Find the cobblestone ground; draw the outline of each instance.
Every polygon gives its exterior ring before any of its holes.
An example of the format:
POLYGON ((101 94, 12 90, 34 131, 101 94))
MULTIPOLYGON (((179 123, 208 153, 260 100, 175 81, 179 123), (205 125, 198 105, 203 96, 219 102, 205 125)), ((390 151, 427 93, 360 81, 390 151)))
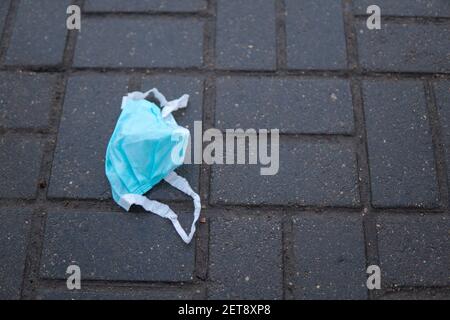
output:
MULTIPOLYGON (((446 0, 209 0, 0 0, 0 178, 0 299, 109 299, 114 298, 161 299, 250 298, 257 299, 413 299, 450 297, 449 185, 450 153, 450 2, 446 0), (188 110, 174 114, 181 124, 192 128, 194 120, 203 120, 203 128, 280 128, 280 170, 276 176, 259 176, 259 166, 235 165, 186 165, 180 171, 201 195, 206 223, 200 223, 195 242, 185 246, 168 221, 139 210, 126 214, 111 199, 109 186, 104 173, 104 152, 120 111, 121 98, 126 92, 157 87, 172 99, 186 92, 192 96, 188 110), (66 9, 71 3, 82 7, 81 31, 66 31, 66 9), (382 8, 382 30, 369 30, 366 26, 366 7, 374 2, 382 8), (68 291, 66 287, 66 269, 71 263, 81 266, 82 290, 68 291), (366 289, 366 267, 375 264, 381 267, 381 290, 366 289)), ((163 184, 151 191, 149 197, 164 201, 181 213, 185 227, 190 224, 192 204, 186 197, 163 184)))

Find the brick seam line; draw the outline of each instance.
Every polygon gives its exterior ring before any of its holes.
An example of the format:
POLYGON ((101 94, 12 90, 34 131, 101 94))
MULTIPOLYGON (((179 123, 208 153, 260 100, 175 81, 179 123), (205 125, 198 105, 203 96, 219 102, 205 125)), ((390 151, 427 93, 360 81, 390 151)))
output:
MULTIPOLYGON (((286 78, 295 77, 308 79, 309 78, 332 78, 347 79, 351 76, 349 69, 335 70, 307 70, 299 69, 279 70, 233 70, 221 69, 213 70, 203 67, 196 67, 178 68, 154 67, 150 68, 146 67, 73 67, 68 70, 61 66, 31 65, 14 66, 4 65, 0 67, 0 71, 48 73, 59 73, 68 71, 71 74, 91 74, 100 72, 107 74, 130 75, 156 75, 169 73, 175 75, 207 76, 213 74, 219 77, 229 76, 286 77, 286 78)), ((450 70, 446 72, 412 71, 375 71, 363 70, 353 70, 352 76, 356 76, 366 79, 432 79, 450 79, 450 70)))
MULTIPOLYGON (((292 217, 287 217, 285 213, 287 211, 283 209, 283 216, 281 219, 281 251, 282 285, 281 283, 282 291, 282 300, 290 299, 294 299, 293 287, 290 284, 295 272, 295 267, 293 264, 293 248, 292 244, 293 234, 292 217)), ((275 0, 275 11, 276 17, 275 21, 276 25, 276 70, 283 70, 287 68, 287 47, 286 24, 286 5, 284 0, 275 0)))
MULTIPOLYGON (((85 288, 92 289, 100 289, 108 287, 109 288, 108 292, 120 292, 120 290, 129 288, 130 289, 152 290, 153 289, 185 289, 189 291, 194 290, 204 290, 202 283, 189 281, 189 282, 156 281, 148 282, 149 281, 116 280, 112 281, 108 280, 81 279, 81 284, 84 291, 85 288)), ((65 279, 53 279, 43 278, 40 283, 44 285, 39 288, 42 289, 50 289, 63 288, 67 290, 65 279)))
POLYGON ((449 191, 445 153, 443 142, 441 125, 437 107, 437 103, 433 86, 433 82, 429 81, 425 81, 424 83, 427 106, 428 121, 430 125, 435 158, 435 164, 440 200, 440 207, 445 211, 449 210, 449 191))
MULTIPOLYGON (((335 70, 305 70, 301 69, 277 70, 231 70, 223 69, 211 70, 204 67, 188 67, 184 68, 162 67, 154 67, 150 68, 146 67, 72 67, 69 71, 70 74, 83 74, 98 73, 128 75, 136 74, 147 75, 155 75, 168 73, 181 76, 185 75, 200 76, 207 76, 213 74, 219 77, 230 76, 286 77, 319 78, 338 78, 347 79, 351 76, 349 69, 335 70)), ((450 79, 450 70, 446 72, 412 71, 375 71, 362 69, 352 71, 352 76, 356 76, 366 79, 418 79, 450 79)), ((0 71, 48 73, 59 73, 67 71, 64 67, 40 65, 24 65, 20 66, 10 65, 0 66, 0 71)))
MULTIPOLYGON (((68 78, 68 70, 72 64, 77 36, 76 32, 67 31, 62 66, 66 71, 59 75, 55 94, 50 113, 49 130, 43 151, 39 176, 39 184, 36 201, 36 206, 33 212, 31 220, 31 227, 27 249, 21 294, 21 299, 34 299, 40 280, 40 276, 41 256, 43 247, 45 232, 45 226, 47 214, 46 198, 50 180, 54 154, 56 147, 60 123, 65 96, 65 92, 68 78)), ((83 8, 84 0, 74 0, 74 4, 83 8)))
MULTIPOLYGON (((406 23, 410 22, 411 23, 437 23, 435 24, 442 23, 446 23, 450 22, 450 17, 439 17, 427 16, 429 17, 423 16, 422 17, 416 16, 410 16, 388 15, 384 15, 382 12, 382 22, 390 22, 401 21, 406 23)), ((354 17, 359 20, 367 20, 368 16, 369 15, 359 14, 354 14, 354 17)))
MULTIPOLYGON (((216 42, 217 14, 217 0, 208 0, 208 9, 211 19, 205 25, 204 35, 203 54, 204 66, 212 72, 204 78, 202 116, 202 128, 203 132, 208 129, 214 127, 215 117, 216 91, 216 78, 214 73, 215 65, 216 42)), ((202 200, 202 212, 201 216, 206 219, 206 224, 199 223, 198 232, 196 239, 195 264, 195 274, 196 278, 204 282, 204 299, 208 298, 209 265, 210 243, 210 223, 209 210, 204 210, 210 207, 209 200, 211 177, 211 167, 202 162, 200 166, 199 192, 202 200)), ((204 146, 202 143, 202 151, 204 146)))
MULTIPOLYGON (((353 13, 353 5, 352 0, 343 0, 344 24, 344 28, 346 37, 347 59, 349 67, 352 71, 350 76, 355 126, 355 143, 356 145, 360 201, 363 206, 363 213, 362 220, 365 245, 366 267, 373 264, 379 265, 378 245, 375 218, 372 214, 370 176, 367 142, 367 136, 364 112, 364 105, 362 93, 361 82, 356 75, 352 75, 353 71, 359 71, 360 69, 354 18, 353 13)), ((380 293, 379 290, 371 290, 367 289, 368 299, 376 299, 380 293)))
POLYGON ((290 216, 285 213, 284 214, 281 221, 282 239, 282 263, 283 295, 282 299, 287 300, 291 300, 295 299, 294 292, 294 287, 292 279, 296 278, 295 277, 294 251, 293 246, 293 218, 296 216, 290 216))
MULTIPOLYGON (((208 214, 209 202, 210 183, 211 173, 211 167, 204 163, 200 164, 199 191, 202 203, 202 210, 201 217, 206 219, 206 223, 199 223, 197 229, 195 253, 195 268, 194 273, 197 280, 204 281, 204 298, 207 299, 208 295, 208 287, 205 283, 208 281, 209 265, 210 222, 208 214)), ((207 8, 210 18, 206 22, 204 26, 203 61, 204 66, 210 70, 214 70, 215 66, 216 25, 217 8, 217 4, 216 0, 209 0, 207 3, 207 8)), ((202 130, 204 131, 214 126, 215 103, 216 96, 215 77, 211 72, 203 81, 202 130)))
MULTIPOLYGON (((353 207, 345 206, 326 206, 291 204, 287 205, 277 204, 249 204, 217 203, 219 204, 208 205, 207 209, 222 210, 235 210, 242 208, 246 210, 265 209, 269 211, 285 212, 286 215, 292 215, 298 212, 310 211, 311 210, 318 212, 325 213, 335 210, 338 212, 346 211, 347 212, 361 212, 363 205, 353 207)), ((109 199, 102 200, 100 199, 86 199, 54 198, 46 200, 46 205, 49 210, 68 209, 88 209, 94 207, 101 211, 121 212, 119 207, 109 199)), ((401 213, 436 215, 446 213, 446 210, 439 208, 411 208, 372 208, 372 213, 376 213, 403 214, 401 213)), ((35 199, 12 198, 10 199, 0 199, 0 208, 23 208, 32 206, 38 201, 35 199)), ((192 203, 189 199, 184 200, 171 200, 169 204, 182 210, 192 203)), ((37 135, 37 137, 44 136, 45 135, 37 135)))
POLYGON ((149 11, 111 12, 82 12, 83 16, 90 18, 106 18, 115 17, 124 18, 159 17, 163 17, 177 19, 183 19, 200 18, 198 19, 208 18, 211 16, 208 8, 204 10, 193 12, 175 12, 153 11, 149 11))
MULTIPOLYGON (((209 247, 209 230, 210 230, 208 213, 209 203, 210 175, 211 173, 210 167, 202 163, 200 166, 199 179, 199 193, 202 203, 201 219, 205 218, 207 222, 203 223, 199 222, 198 225, 196 239, 195 264, 195 277, 204 281, 207 279, 208 275, 209 247)), ((204 94, 203 111, 203 125, 205 125, 205 115, 206 113, 205 108, 209 101, 204 94)), ((210 79, 205 80, 205 86, 204 90, 206 95, 206 90, 212 90, 209 83, 210 79)), ((205 126, 203 126, 203 130, 205 130, 205 126)))
MULTIPOLYGON (((159 11, 154 10, 142 11, 137 11, 97 12, 93 11, 87 12, 83 12, 83 16, 99 18, 102 17, 150 17, 158 17, 183 18, 209 18, 211 13, 208 9, 192 12, 181 12, 159 11)), ((430 23, 450 22, 450 17, 419 16, 411 16, 389 15, 383 15, 382 19, 387 22, 396 21, 420 23, 430 23)), ((368 14, 353 14, 354 17, 358 19, 367 19, 368 14)), ((284 0, 280 1, 284 3, 284 0)), ((274 1, 279 2, 279 0, 274 1)))
MULTIPOLYGON (((150 284, 143 282, 136 282, 116 281, 112 284, 106 281, 102 281, 82 280, 82 289, 84 294, 88 293, 97 294, 113 294, 136 293, 142 296, 147 295, 151 297, 153 294, 162 293, 173 290, 181 294, 192 295, 193 300, 201 300, 204 295, 205 288, 197 284, 187 283, 175 283, 157 282, 150 284)), ((62 291, 67 290, 66 283, 64 280, 58 280, 42 279, 40 290, 62 291)))
POLYGON ((286 69, 287 65, 287 48, 286 25, 286 8, 284 0, 275 0, 276 24, 276 70, 282 70, 286 69))
MULTIPOLYGON (((361 213, 363 207, 328 206, 298 205, 286 205, 252 204, 247 205, 237 204, 215 204, 208 206, 206 210, 240 210, 247 211, 261 210, 269 212, 276 212, 280 215, 295 216, 300 213, 311 211, 324 214, 335 213, 353 213, 357 212, 361 213)), ((46 209, 50 211, 56 210, 69 210, 74 209, 85 210, 94 209, 101 213, 106 211, 116 213, 122 212, 120 208, 110 200, 80 199, 48 199, 45 203, 46 209)), ((389 214, 393 215, 408 214, 426 214, 427 216, 447 214, 446 210, 438 209, 406 208, 379 209, 372 207, 371 212, 375 214, 389 214)), ((15 199, 2 199, 0 202, 0 209, 8 209, 33 207, 39 202, 35 199, 15 199)), ((175 209, 179 211, 186 210, 186 206, 192 205, 189 200, 184 201, 173 201, 167 202, 175 209)), ((208 211, 208 215, 214 214, 208 211)))

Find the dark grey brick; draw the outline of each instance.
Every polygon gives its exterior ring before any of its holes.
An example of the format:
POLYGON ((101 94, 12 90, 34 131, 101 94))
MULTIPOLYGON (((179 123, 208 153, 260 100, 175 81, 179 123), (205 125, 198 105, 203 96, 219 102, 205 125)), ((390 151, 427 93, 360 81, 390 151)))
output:
POLYGON ((295 277, 293 281, 295 298, 300 299, 367 299, 365 249, 362 219, 359 215, 334 214, 327 215, 305 214, 294 218, 293 227, 293 244, 295 271, 295 277))
POLYGON ((35 198, 36 194, 42 155, 42 143, 39 138, 30 136, 22 136, 14 134, 8 134, 0 137, 0 163, 2 164, 0 168, 0 179, 2 182, 0 186, 0 198, 24 198, 28 199, 35 198))
POLYGON ((78 33, 78 37, 74 60, 74 65, 78 67, 198 67, 202 65, 203 59, 203 22, 192 19, 178 19, 151 17, 116 17, 88 18, 84 17, 83 22, 83 32, 78 33))
POLYGON ((447 0, 398 0, 394 1, 390 0, 379 0, 375 1, 371 0, 353 0, 354 10, 357 14, 366 14, 367 9, 370 5, 377 4, 381 9, 381 15, 406 16, 420 16, 443 17, 450 17, 450 2, 447 0))
POLYGON ((450 300, 450 289, 442 288, 443 289, 433 288, 423 288, 419 289, 409 290, 388 293, 382 296, 380 300, 450 300))
POLYGON ((359 205, 359 201, 355 151, 351 144, 344 143, 340 144, 326 141, 300 141, 292 137, 280 137, 280 166, 277 175, 265 176, 260 175, 260 168, 269 166, 253 165, 212 165, 211 203, 234 204, 257 204, 323 206, 334 206, 351 207, 359 205))
MULTIPOLYGON (((195 259, 195 244, 185 245, 174 229, 170 221, 150 213, 133 213, 51 212, 47 219, 41 269, 41 275, 46 278, 59 279, 65 279, 67 266, 74 263, 80 267, 82 279, 105 280, 145 281, 191 281, 193 275, 195 259)), ((181 214, 182 220, 191 219, 190 214, 181 214)))
POLYGON ((47 74, 19 73, 0 73, 0 126, 8 128, 46 128, 49 123, 49 116, 56 83, 56 76, 47 74))
POLYGON ((218 79, 217 83, 216 106, 216 127, 223 129, 234 128, 264 128, 268 129, 279 128, 281 133, 348 134, 353 133, 353 109, 349 81, 336 79, 318 80, 310 80, 283 78, 223 77, 218 79))
POLYGON ((68 0, 43 0, 39 1, 31 0, 23 0, 19 2, 19 6, 12 35, 5 59, 5 63, 9 65, 56 65, 62 63, 63 54, 65 46, 67 30, 66 23, 67 16, 66 11, 72 1, 68 0))
MULTIPOLYGON (((189 129, 191 133, 191 138, 192 144, 194 137, 194 121, 202 121, 203 91, 203 79, 194 77, 172 76, 147 76, 143 78, 141 90, 146 91, 154 87, 158 88, 166 97, 169 100, 175 99, 186 93, 190 95, 188 107, 175 112, 173 115, 179 124, 189 129)), ((181 192, 163 182, 153 188, 148 194, 149 198, 163 200, 189 200, 189 198, 181 192)), ((195 191, 199 191, 199 183, 200 165, 193 165, 193 154, 191 160, 191 164, 185 164, 178 168, 177 172, 188 180, 190 184, 195 191)))
POLYGON ((280 220, 274 217, 255 216, 249 217, 219 217, 212 220, 210 228, 210 260, 209 273, 212 283, 208 289, 208 298, 213 299, 282 299, 282 240, 280 220))
POLYGON ((346 43, 344 31, 344 24, 342 11, 342 4, 340 0, 307 0, 303 1, 293 0, 285 0, 287 13, 286 22, 287 48, 287 67, 293 69, 347 69, 346 54, 346 43))
POLYGON ((436 99, 437 106, 440 118, 440 125, 442 129, 442 137, 446 153, 447 175, 450 182, 450 81, 441 81, 434 84, 434 88, 436 99))
POLYGON ((432 140, 427 113, 423 84, 418 81, 393 81, 364 81, 363 86, 365 111, 372 192, 372 204, 377 207, 438 207, 439 200, 432 140))
POLYGON ((205 0, 129 0, 125 1, 121 0, 86 0, 83 10, 86 12, 131 12, 150 11, 173 12, 193 12, 206 9, 207 4, 205 0))
POLYGON ((26 256, 26 249, 31 219, 31 210, 18 209, 14 210, 10 209, 0 211, 0 219, 2 222, 0 225, 0 242, 2 245, 0 252, 0 300, 20 299, 22 280, 26 256))
POLYGON ((121 99, 127 92, 128 76, 94 75, 72 76, 68 81, 64 103, 62 119, 60 125, 48 194, 50 197, 67 198, 110 198, 110 186, 105 176, 104 159, 107 145, 121 110, 121 99))
POLYGON ((276 69, 276 43, 275 4, 273 0, 218 0, 216 48, 216 65, 221 68, 228 69, 276 69))
POLYGON ((362 67, 366 69, 377 71, 418 72, 450 72, 450 56, 448 48, 450 47, 450 37, 447 36, 450 32, 450 23, 436 24, 399 23, 387 22, 382 24, 381 30, 368 30, 364 20, 359 24, 358 41, 359 58, 362 67))
POLYGON ((3 28, 5 24, 6 19, 10 5, 10 0, 5 0, 0 2, 0 39, 3 32, 3 28))
POLYGON ((447 215, 437 215, 423 216, 406 214, 404 215, 384 215, 379 217, 377 221, 378 233, 380 266, 382 273, 382 284, 383 288, 399 286, 440 286, 444 287, 450 285, 450 253, 450 221, 447 215))
POLYGON ((74 290, 70 291, 64 288, 53 289, 39 289, 37 293, 37 300, 189 300, 196 299, 201 290, 195 290, 183 288, 182 289, 174 288, 164 288, 162 287, 149 290, 120 288, 103 287, 99 290, 95 289, 84 289, 82 283, 82 288, 79 290, 74 290))

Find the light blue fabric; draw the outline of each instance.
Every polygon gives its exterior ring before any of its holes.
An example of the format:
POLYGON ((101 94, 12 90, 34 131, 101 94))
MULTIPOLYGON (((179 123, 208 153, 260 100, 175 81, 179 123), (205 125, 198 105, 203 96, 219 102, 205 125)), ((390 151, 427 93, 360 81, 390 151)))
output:
POLYGON ((114 199, 118 204, 122 195, 129 194, 144 194, 163 179, 180 165, 172 155, 173 150, 179 150, 177 156, 184 159, 189 137, 189 131, 177 125, 171 114, 163 119, 160 108, 147 100, 137 100, 127 99, 107 148, 106 157, 106 174, 111 184, 114 199))
POLYGON ((168 102, 155 88, 146 93, 132 93, 123 98, 122 111, 108 145, 106 153, 105 166, 106 175, 111 185, 112 195, 115 201, 127 211, 133 203, 141 205, 147 210, 151 211, 163 217, 171 219, 178 232, 185 242, 189 243, 195 230, 195 224, 200 211, 200 200, 198 196, 190 187, 186 180, 172 172, 183 163, 190 137, 189 131, 178 125, 170 112, 179 108, 186 107, 189 96, 185 95, 180 99, 168 102), (146 193, 163 179, 182 191, 193 197, 196 210, 190 236, 186 235, 179 224, 176 215, 165 205, 140 196, 146 193), (159 98, 165 108, 163 111, 155 104, 144 99, 150 92, 154 92, 155 96, 159 98))

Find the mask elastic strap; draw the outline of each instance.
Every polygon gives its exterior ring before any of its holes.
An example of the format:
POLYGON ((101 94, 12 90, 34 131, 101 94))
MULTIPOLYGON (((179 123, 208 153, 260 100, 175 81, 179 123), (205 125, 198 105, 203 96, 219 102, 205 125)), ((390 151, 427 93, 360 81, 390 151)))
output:
POLYGON ((194 204, 194 218, 189 235, 187 235, 178 220, 178 216, 171 210, 169 206, 157 201, 148 199, 146 196, 135 194, 128 194, 124 195, 120 198, 119 205, 128 211, 131 205, 140 205, 147 211, 151 212, 165 218, 170 219, 177 232, 186 244, 190 244, 196 230, 196 226, 195 225, 199 218, 201 208, 200 197, 191 188, 187 180, 179 176, 175 172, 171 172, 165 179, 169 184, 192 197, 194 204))
POLYGON ((189 95, 185 94, 179 98, 171 101, 167 101, 166 97, 156 88, 154 88, 144 93, 138 91, 132 92, 127 95, 127 98, 134 100, 141 100, 147 98, 150 93, 153 93, 155 97, 160 103, 161 107, 163 107, 162 112, 162 117, 165 117, 174 111, 178 110, 178 109, 187 107, 189 95))
MULTIPOLYGON (((194 209, 194 217, 189 235, 187 236, 190 242, 196 230, 196 223, 199 219, 201 208, 201 204, 199 195, 193 191, 193 190, 190 186, 188 181, 173 171, 167 175, 164 179, 167 182, 172 186, 176 188, 189 196, 193 199, 194 209)), ((180 229, 184 231, 179 224, 178 220, 174 221, 172 220, 173 225, 177 230, 179 234, 183 237, 178 230, 180 229)))

